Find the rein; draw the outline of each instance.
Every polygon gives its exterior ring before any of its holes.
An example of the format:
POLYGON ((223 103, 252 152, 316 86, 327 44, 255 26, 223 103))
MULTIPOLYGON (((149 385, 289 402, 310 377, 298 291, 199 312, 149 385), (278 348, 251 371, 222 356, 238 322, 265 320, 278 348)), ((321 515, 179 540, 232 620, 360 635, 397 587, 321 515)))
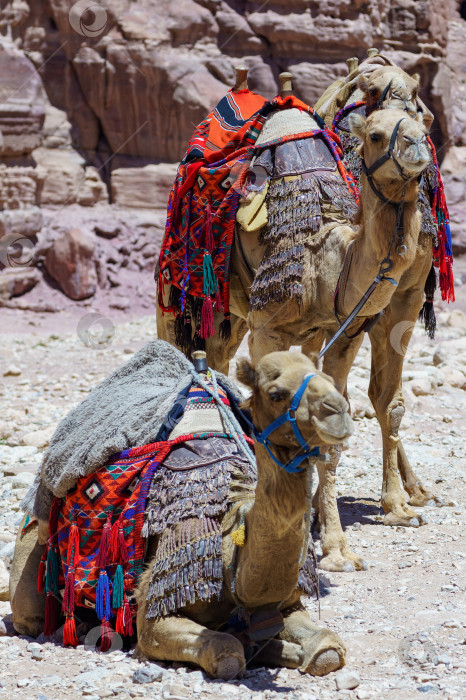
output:
MULTIPOLYGON (((392 133, 387 151, 369 167, 362 160, 362 169, 374 194, 384 203, 396 207, 396 217, 395 228, 389 246, 387 254, 380 264, 378 273, 369 287, 334 335, 321 351, 319 357, 323 357, 326 353, 346 331, 356 317, 367 302, 379 284, 383 281, 389 281, 395 288, 398 284, 395 279, 386 275, 392 270, 394 263, 392 255, 396 244, 396 253, 401 256, 406 254, 407 248, 403 241, 405 236, 404 227, 404 201, 407 185, 410 179, 404 172, 394 155, 394 149, 400 123, 407 117, 403 117, 396 124, 392 133), (373 173, 389 160, 393 160, 404 182, 400 201, 396 202, 386 197, 376 186, 372 178, 373 173)), ((356 333, 349 337, 353 338, 365 329, 369 331, 383 312, 379 312, 372 320, 366 319, 356 333)), ((335 298, 337 295, 340 282, 339 279, 335 298)))
POLYGON ((305 376, 303 381, 293 397, 288 410, 283 414, 277 418, 266 428, 260 433, 252 422, 246 419, 250 426, 257 441, 265 447, 269 455, 275 463, 289 473, 299 473, 303 471, 303 468, 299 468, 300 463, 310 457, 318 457, 320 454, 319 446, 309 450, 309 446, 302 435, 297 424, 295 413, 310 381, 316 374, 310 374, 305 376), (276 458, 271 449, 271 443, 268 437, 278 428, 286 423, 290 424, 295 435, 300 445, 308 451, 294 457, 287 465, 276 458))

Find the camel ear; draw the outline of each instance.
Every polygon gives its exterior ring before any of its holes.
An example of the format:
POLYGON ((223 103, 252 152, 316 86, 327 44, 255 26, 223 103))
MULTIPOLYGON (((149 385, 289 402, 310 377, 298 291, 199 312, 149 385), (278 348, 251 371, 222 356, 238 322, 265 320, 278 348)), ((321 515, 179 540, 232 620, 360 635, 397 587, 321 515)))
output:
POLYGON ((351 134, 355 136, 361 140, 363 140, 365 135, 365 131, 366 121, 363 116, 354 112, 349 115, 349 122, 351 134))
POLYGON ((255 370, 253 366, 247 358, 243 357, 238 360, 236 368, 236 375, 238 380, 245 385, 252 389, 255 385, 256 381, 256 374, 255 370))
POLYGON ((418 73, 416 73, 411 76, 413 80, 415 80, 417 83, 417 87, 421 86, 420 85, 420 74, 418 73))
POLYGON ((359 88, 360 89, 365 93, 367 93, 369 86, 369 76, 363 73, 361 73, 357 81, 357 84, 359 88))

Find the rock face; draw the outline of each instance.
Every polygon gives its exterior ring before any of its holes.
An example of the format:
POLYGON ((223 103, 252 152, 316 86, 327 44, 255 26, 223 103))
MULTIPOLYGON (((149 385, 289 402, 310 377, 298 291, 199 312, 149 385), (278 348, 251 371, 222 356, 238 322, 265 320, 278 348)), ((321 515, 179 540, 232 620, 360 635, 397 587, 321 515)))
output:
MULTIPOLYGON (((50 245, 74 225, 92 231, 94 226, 119 230, 117 235, 98 234, 112 246, 93 248, 98 281, 78 291, 73 282, 74 300, 111 288, 117 272, 133 265, 148 271, 155 263, 169 187, 194 127, 234 82, 234 66, 240 62, 249 66, 249 86, 270 98, 277 92, 277 74, 285 69, 293 72, 295 94, 312 105, 332 80, 347 73, 345 59, 353 55, 363 59, 371 45, 381 49, 406 70, 421 73, 422 97, 437 118, 432 134, 443 162, 456 252, 466 252, 463 229, 466 173, 466 27, 464 3, 448 0, 443 3, 408 0, 354 2, 301 0, 273 0, 265 4, 244 0, 103 0, 80 14, 81 5, 71 0, 5 0, 0 11, 0 237, 15 232, 39 242, 37 264, 42 267, 50 245), (146 240, 149 228, 154 233, 152 241, 145 244, 145 258, 131 248, 135 241, 146 240), (61 223, 70 206, 67 227, 61 223), (140 210, 142 218, 127 213, 140 210)), ((48 282, 44 279, 30 295, 46 295, 48 282)), ((60 283, 66 295, 71 286, 60 283)))

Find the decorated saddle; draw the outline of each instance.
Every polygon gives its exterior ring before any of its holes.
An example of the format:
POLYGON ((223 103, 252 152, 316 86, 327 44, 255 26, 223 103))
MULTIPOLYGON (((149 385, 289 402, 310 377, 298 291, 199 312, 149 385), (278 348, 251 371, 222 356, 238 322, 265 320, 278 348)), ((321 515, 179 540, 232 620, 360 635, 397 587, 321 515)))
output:
MULTIPOLYGON (((267 145, 276 149, 283 142, 316 137, 326 144, 332 163, 338 170, 338 178, 351 197, 357 197, 357 190, 350 175, 341 161, 338 137, 328 129, 313 109, 293 96, 283 99, 279 97, 270 102, 252 92, 246 91, 230 92, 197 128, 190 142, 169 197, 165 234, 159 261, 159 304, 162 311, 175 315, 175 334, 177 344, 188 356, 194 348, 203 348, 205 339, 215 334, 214 311, 224 313, 224 319, 219 328, 221 336, 227 339, 231 333, 229 304, 230 256, 234 239, 236 216, 246 180, 251 184, 250 170, 253 161, 266 146, 260 140, 264 126, 272 113, 283 112, 285 121, 295 111, 309 116, 310 124, 299 136, 295 133, 280 136, 267 145), (163 294, 168 284, 170 289, 168 302, 163 294)), ((292 295, 300 292, 295 282, 300 275, 300 261, 291 258, 301 255, 296 250, 290 254, 291 279, 288 288, 292 295)), ((303 183, 300 194, 307 192, 306 203, 311 199, 315 202, 320 196, 314 182, 303 183)), ((326 196, 332 197, 334 193, 330 194, 327 186, 326 196)), ((302 217, 308 211, 303 206, 302 217)), ((297 188, 293 184, 293 198, 297 188)))
MULTIPOLYGON (((426 299, 420 317, 425 323, 426 331, 432 339, 435 333, 436 322, 433 307, 433 299, 436 287, 436 277, 434 267, 439 269, 439 284, 443 300, 454 301, 455 297, 454 290, 452 241, 449 220, 448 206, 446 202, 443 183, 439 168, 435 147, 430 137, 427 136, 432 155, 432 160, 423 174, 418 199, 418 208, 421 214, 421 230, 432 238, 433 266, 426 282, 425 291, 426 299)), ((354 112, 359 112, 365 116, 367 112, 367 106, 365 101, 361 100, 348 104, 337 112, 333 120, 332 127, 333 132, 339 136, 345 161, 355 178, 359 187, 362 167, 361 156, 355 151, 360 142, 350 134, 349 115, 354 112)))

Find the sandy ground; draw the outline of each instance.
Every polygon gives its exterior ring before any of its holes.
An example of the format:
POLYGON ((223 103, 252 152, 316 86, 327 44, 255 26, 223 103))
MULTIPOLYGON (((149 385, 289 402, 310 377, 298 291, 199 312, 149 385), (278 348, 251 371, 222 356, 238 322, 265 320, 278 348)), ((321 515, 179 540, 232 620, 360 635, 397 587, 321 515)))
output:
MULTIPOLYGON (((444 698, 466 698, 466 610, 464 600, 466 578, 464 421, 466 417, 466 318, 460 310, 440 312, 438 338, 431 343, 418 326, 407 352, 404 377, 407 410, 401 432, 408 455, 418 476, 442 498, 443 506, 428 505, 420 510, 428 523, 419 529, 384 528, 379 503, 381 483, 381 443, 378 426, 366 396, 368 379, 369 353, 366 340, 350 377, 350 394, 355 415, 355 433, 339 467, 339 507, 350 545, 368 561, 368 571, 349 573, 322 573, 320 611, 322 623, 339 633, 348 646, 347 670, 358 674, 355 689, 337 690, 336 673, 320 679, 304 676, 295 670, 249 669, 243 679, 227 683, 210 681, 199 671, 166 663, 153 683, 135 683, 132 674, 142 667, 128 652, 117 651, 102 655, 90 648, 66 649, 58 644, 12 635, 9 602, 0 602, 0 698, 56 699, 85 697, 89 700, 111 697, 215 698, 220 697, 309 699, 316 698, 375 698, 412 699, 425 692, 444 698)), ((0 419, 0 557, 9 567, 16 529, 21 518, 19 503, 39 464, 43 448, 59 420, 97 384, 155 335, 155 318, 148 316, 132 320, 122 315, 97 319, 85 313, 39 315, 1 310, 3 333, 0 342, 1 410, 0 419)), ((307 602, 314 617, 319 615, 316 601, 307 602)))

